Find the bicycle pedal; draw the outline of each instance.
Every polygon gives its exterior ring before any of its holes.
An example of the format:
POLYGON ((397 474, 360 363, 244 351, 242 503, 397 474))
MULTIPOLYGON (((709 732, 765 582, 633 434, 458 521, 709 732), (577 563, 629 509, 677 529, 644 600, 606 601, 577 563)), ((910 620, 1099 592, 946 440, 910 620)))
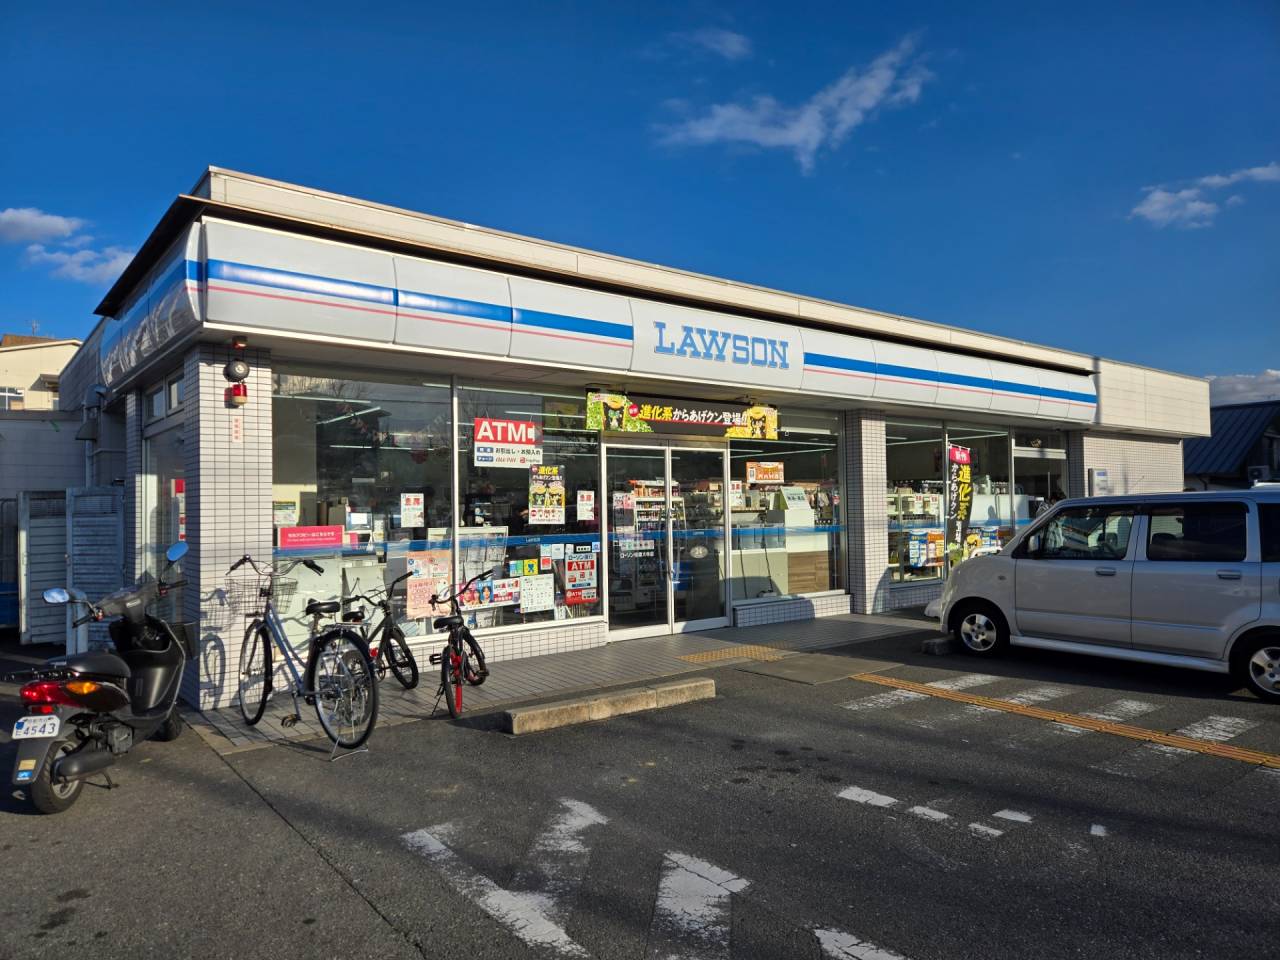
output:
POLYGON ((299 722, 300 718, 298 714, 289 714, 281 717, 280 720, 281 726, 287 728, 292 726, 299 722))
POLYGON ((429 663, 432 665, 438 665, 442 662, 443 656, 441 653, 429 654, 429 663))

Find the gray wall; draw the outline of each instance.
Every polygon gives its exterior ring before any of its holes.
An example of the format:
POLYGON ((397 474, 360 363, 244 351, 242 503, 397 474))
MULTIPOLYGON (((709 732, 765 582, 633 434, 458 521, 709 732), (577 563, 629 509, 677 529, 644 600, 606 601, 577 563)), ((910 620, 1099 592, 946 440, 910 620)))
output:
POLYGON ((24 490, 58 490, 85 485, 84 442, 73 439, 80 422, 79 416, 47 412, 12 412, 0 414, 0 498, 9 498, 24 490))
POLYGON ((1069 434, 1068 442, 1070 497, 1088 496, 1087 471, 1091 468, 1108 469, 1112 494, 1129 494, 1178 492, 1184 489, 1182 445, 1181 440, 1109 434, 1076 432, 1069 434))

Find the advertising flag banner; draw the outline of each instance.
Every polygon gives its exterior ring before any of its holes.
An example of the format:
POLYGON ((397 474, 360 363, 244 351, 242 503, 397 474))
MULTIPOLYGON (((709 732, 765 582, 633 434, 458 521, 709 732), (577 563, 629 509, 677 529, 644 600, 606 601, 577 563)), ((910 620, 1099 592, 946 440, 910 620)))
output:
POLYGON ((948 450, 947 509, 947 526, 946 543, 948 553, 958 550, 961 558, 969 554, 966 542, 972 505, 972 493, 971 452, 969 448, 951 445, 948 450))

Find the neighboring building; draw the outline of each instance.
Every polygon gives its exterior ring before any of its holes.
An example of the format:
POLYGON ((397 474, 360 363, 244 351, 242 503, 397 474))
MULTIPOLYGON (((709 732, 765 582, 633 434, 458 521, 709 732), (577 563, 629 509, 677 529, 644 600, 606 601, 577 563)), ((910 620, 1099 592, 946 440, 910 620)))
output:
POLYGON ((1206 490, 1249 487, 1256 482, 1280 482, 1280 398, 1262 401, 1211 407, 1211 436, 1188 439, 1184 452, 1185 485, 1187 489, 1206 490))
POLYGON ((911 607, 938 596, 947 567, 975 545, 1006 540, 1053 496, 1179 490, 1183 483, 1182 439, 1209 433, 1206 380, 756 287, 491 230, 211 167, 190 194, 178 197, 97 310, 104 318, 63 375, 67 402, 83 403, 92 456, 115 461, 125 480, 127 572, 155 571, 169 542, 190 540, 181 610, 202 623, 202 654, 183 695, 204 708, 232 703, 248 603, 226 582, 226 569, 245 552, 265 561, 310 553, 326 568, 322 578, 297 568, 298 598, 364 590, 390 572, 412 568, 404 625, 420 655, 428 649, 431 593, 493 567, 495 574, 467 611, 492 660, 580 648, 647 634, 911 607), (231 361, 243 361, 248 376, 233 384, 231 361))
POLYGON ((81 345, 81 341, 9 334, 4 334, 0 339, 0 412, 18 410, 58 410, 59 373, 81 345))

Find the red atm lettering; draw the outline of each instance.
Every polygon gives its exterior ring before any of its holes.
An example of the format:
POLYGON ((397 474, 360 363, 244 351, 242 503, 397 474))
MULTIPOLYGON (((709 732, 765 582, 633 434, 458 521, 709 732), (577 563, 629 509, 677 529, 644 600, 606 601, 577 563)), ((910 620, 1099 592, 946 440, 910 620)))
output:
POLYGON ((538 441, 538 426, 532 422, 479 418, 475 418, 474 423, 475 442, 483 443, 536 445, 538 441))

